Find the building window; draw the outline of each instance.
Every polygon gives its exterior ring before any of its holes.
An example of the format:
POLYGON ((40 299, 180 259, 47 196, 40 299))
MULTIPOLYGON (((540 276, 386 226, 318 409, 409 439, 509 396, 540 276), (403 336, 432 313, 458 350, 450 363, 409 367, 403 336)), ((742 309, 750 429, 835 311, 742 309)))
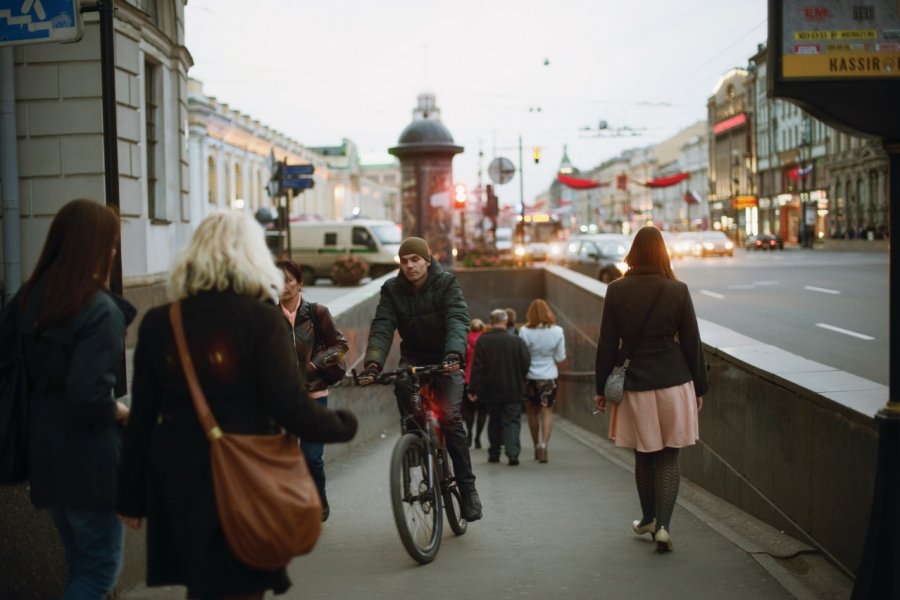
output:
POLYGON ((134 0, 134 3, 137 8, 145 13, 152 24, 159 26, 159 12, 157 4, 157 0, 134 0))
POLYGON ((216 161, 211 155, 207 160, 208 175, 207 173, 208 181, 208 202, 213 205, 217 204, 217 184, 216 161))
POLYGON ((160 96, 160 66, 150 61, 144 61, 144 78, 145 104, 144 108, 145 128, 146 177, 148 200, 148 212, 150 219, 165 219, 166 215, 165 206, 165 197, 162 187, 161 175, 163 160, 161 155, 160 132, 161 123, 160 96))

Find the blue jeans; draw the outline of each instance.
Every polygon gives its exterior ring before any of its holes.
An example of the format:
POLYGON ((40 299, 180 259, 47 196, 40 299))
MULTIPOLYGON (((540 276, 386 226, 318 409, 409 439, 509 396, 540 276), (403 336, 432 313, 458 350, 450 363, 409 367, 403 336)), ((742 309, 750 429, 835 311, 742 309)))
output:
POLYGON ((121 569, 124 534, 123 526, 113 510, 87 510, 57 508, 48 510, 57 529, 64 547, 68 572, 63 600, 104 600, 114 587, 121 569))
MULTIPOLYGON (((301 442, 301 448, 304 454, 311 475, 316 484, 323 506, 328 506, 325 490, 326 479, 324 465, 324 444, 320 443, 315 443, 301 442)), ((313 399, 323 408, 327 408, 327 396, 313 399)))

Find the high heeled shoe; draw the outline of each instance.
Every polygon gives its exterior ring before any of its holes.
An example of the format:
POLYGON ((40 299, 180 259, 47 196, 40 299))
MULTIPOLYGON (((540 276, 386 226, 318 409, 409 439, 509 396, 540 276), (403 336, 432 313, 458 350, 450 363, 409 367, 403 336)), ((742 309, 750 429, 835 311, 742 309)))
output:
POLYGON ((673 550, 673 542, 671 537, 665 527, 660 527, 657 531, 655 535, 656 546, 657 552, 662 553, 668 552, 673 550))
POLYGON ((642 535, 648 532, 652 537, 656 532, 656 520, 654 519, 648 523, 642 526, 640 520, 633 520, 632 525, 633 531, 638 535, 642 535))

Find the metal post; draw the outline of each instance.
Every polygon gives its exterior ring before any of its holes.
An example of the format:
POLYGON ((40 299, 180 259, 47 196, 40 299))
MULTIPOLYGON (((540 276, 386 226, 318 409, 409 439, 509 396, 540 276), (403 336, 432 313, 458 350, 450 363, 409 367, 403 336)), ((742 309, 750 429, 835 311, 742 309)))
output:
MULTIPOLYGON (((114 13, 115 9, 114 0, 98 0, 96 8, 99 14, 100 26, 101 76, 104 151, 104 167, 105 197, 106 205, 119 210, 119 184, 115 74, 114 13)), ((121 234, 116 243, 116 249, 110 281, 110 290, 117 295, 123 295, 123 282, 121 240, 121 234)), ((120 362, 114 394, 118 398, 128 394, 126 359, 124 352, 120 362)))
MULTIPOLYGON (((525 241, 525 211, 524 188, 523 154, 522 145, 522 138, 520 134, 518 140, 519 162, 520 204, 521 205, 520 214, 520 220, 519 225, 516 229, 516 235, 519 239, 519 243, 524 247, 525 241)), ((515 253, 515 246, 514 248, 514 255, 515 253)))
POLYGON ((286 204, 285 213, 286 227, 287 255, 288 259, 292 261, 292 249, 291 226, 291 205, 293 197, 293 188, 288 188, 286 195, 286 204))
MULTIPOLYGON (((878 412, 875 418, 879 431, 877 468, 867 537, 851 600, 898 598, 900 594, 900 570, 896 569, 900 561, 900 391, 900 363, 893 355, 900 346, 900 310, 893 301, 900 296, 900 246, 892 241, 890 248, 889 318, 889 346, 890 350, 889 371, 889 400, 887 405, 878 412)), ((890 236, 900 229, 900 210, 895 204, 900 202, 900 143, 885 144, 889 159, 889 190, 890 236)))
POLYGON ((4 262, 4 303, 12 298, 22 284, 20 203, 18 169, 16 119, 13 47, 2 47, 0 51, 0 156, 2 160, 0 167, 0 177, 2 181, 3 250, 4 262))
MULTIPOLYGON (((114 0, 99 0, 97 4, 100 20, 101 68, 104 156, 105 171, 104 175, 106 204, 119 210, 119 181, 118 158, 116 100, 114 26, 114 0)), ((119 295, 123 293, 121 252, 121 243, 119 240, 109 287, 111 291, 119 295)))

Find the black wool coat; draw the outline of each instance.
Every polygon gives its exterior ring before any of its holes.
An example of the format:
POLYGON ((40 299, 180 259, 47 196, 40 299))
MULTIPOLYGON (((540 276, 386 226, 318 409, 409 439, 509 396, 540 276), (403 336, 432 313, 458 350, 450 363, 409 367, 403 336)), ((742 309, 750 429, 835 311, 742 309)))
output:
POLYGON ((693 381, 696 395, 701 397, 708 389, 707 371, 697 321, 689 291, 685 283, 664 277, 655 269, 644 267, 633 267, 621 278, 609 284, 604 302, 595 368, 595 382, 598 395, 602 395, 605 382, 614 366, 623 364, 629 345, 633 348, 630 365, 626 373, 625 390, 642 391, 667 388, 693 381), (662 293, 639 339, 640 328, 656 294, 662 288, 662 293))
POLYGON ((121 428, 115 421, 116 403, 113 392, 124 353, 126 328, 135 315, 135 309, 125 300, 105 291, 95 292, 76 315, 65 321, 37 331, 34 326, 44 298, 44 280, 39 280, 30 291, 25 301, 20 323, 29 382, 30 428, 29 452, 30 493, 33 504, 38 507, 111 510, 115 507, 117 474, 121 451, 121 428))
POLYGON ((487 331, 478 338, 475 347, 470 378, 470 391, 476 393, 479 400, 488 403, 522 402, 524 382, 530 367, 530 354, 524 341, 516 334, 511 334, 504 329, 487 331))
MULTIPOLYGON (((291 586, 284 569, 272 572, 255 571, 239 563, 230 552, 219 524, 212 485, 209 444, 196 415, 180 362, 168 314, 168 304, 148 311, 141 324, 135 352, 131 415, 126 431, 119 483, 118 512, 129 517, 147 517, 147 585, 186 585, 190 597, 217 597, 247 594, 267 589, 282 591, 291 586)), ((279 425, 307 440, 327 443, 347 441, 355 435, 357 422, 351 412, 325 410, 309 399, 290 335, 290 326, 277 306, 230 292, 208 292, 181 300, 187 342, 200 384, 213 413, 223 432, 259 434, 274 433, 279 425)))

